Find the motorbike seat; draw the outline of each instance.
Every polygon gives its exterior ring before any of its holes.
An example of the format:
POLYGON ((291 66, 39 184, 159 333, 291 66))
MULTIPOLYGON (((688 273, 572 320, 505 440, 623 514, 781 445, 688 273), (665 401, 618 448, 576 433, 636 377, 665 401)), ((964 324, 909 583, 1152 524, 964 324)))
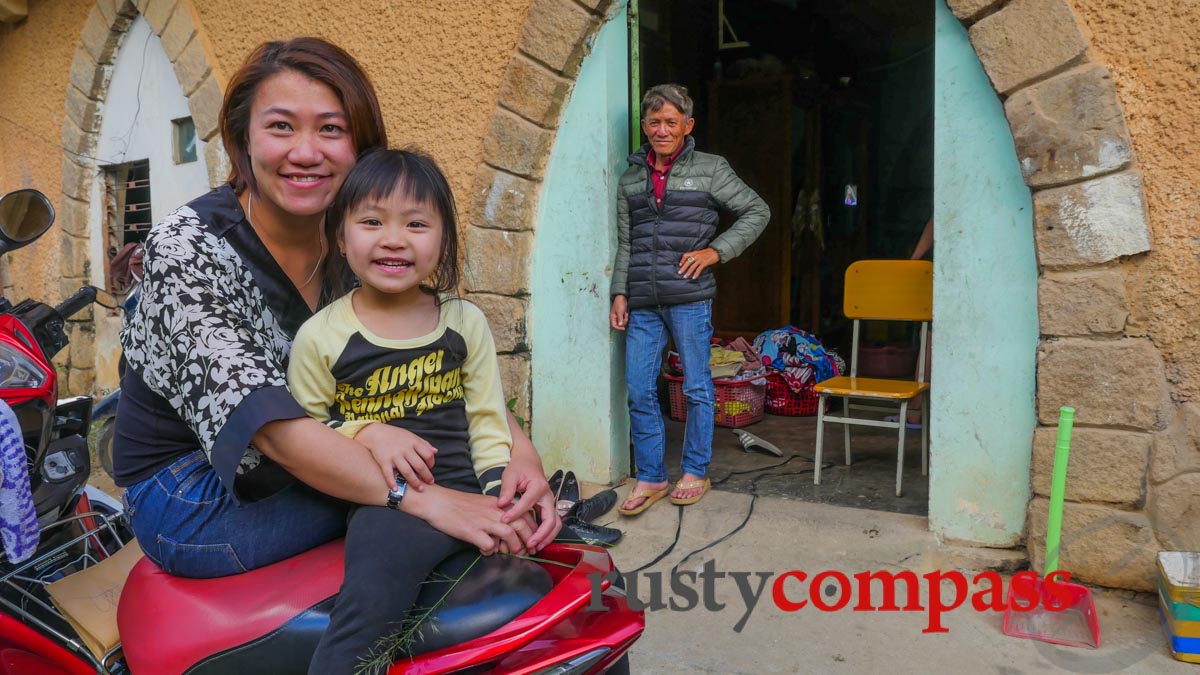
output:
MULTIPOLYGON (((239 672, 304 673, 329 620, 329 614, 343 577, 343 540, 339 539, 294 557, 243 574, 212 579, 193 579, 170 576, 145 557, 133 567, 122 592, 118 610, 118 624, 126 662, 132 673, 195 674, 239 672)), ((416 606, 429 608, 445 594, 446 598, 427 619, 437 629, 420 631, 409 652, 413 655, 428 653, 488 634, 516 618, 549 592, 553 584, 549 574, 536 563, 508 556, 489 556, 476 562, 477 552, 465 550, 441 563, 430 579, 463 579, 446 595, 450 582, 430 582, 423 585, 416 606)))

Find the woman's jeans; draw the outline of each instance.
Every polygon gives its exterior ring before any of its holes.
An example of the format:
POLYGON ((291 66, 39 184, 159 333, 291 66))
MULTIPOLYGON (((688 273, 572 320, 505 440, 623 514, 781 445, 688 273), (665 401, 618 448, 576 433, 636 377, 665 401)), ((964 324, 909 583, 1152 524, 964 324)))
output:
POLYGON ((687 413, 682 458, 682 471, 703 478, 706 474, 711 456, 714 416, 714 394, 709 365, 710 353, 712 301, 631 309, 626 339, 626 372, 631 426, 638 481, 654 483, 667 481, 664 459, 666 434, 657 389, 657 380, 668 335, 673 339, 682 363, 684 378, 682 390, 687 400, 687 413))
POLYGON ((345 534, 349 506, 344 502, 321 494, 298 481, 261 501, 237 504, 224 488, 202 451, 197 450, 178 459, 151 477, 130 487, 124 494, 125 507, 140 545, 145 554, 167 573, 180 576, 204 578, 230 575, 261 567, 297 554, 345 534))

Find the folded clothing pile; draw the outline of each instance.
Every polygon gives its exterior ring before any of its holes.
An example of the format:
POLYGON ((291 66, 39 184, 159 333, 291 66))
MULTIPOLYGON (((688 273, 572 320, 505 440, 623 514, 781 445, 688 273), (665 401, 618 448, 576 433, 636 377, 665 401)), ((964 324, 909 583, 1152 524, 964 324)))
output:
MULTIPOLYGON (((730 380, 737 381, 761 377, 765 371, 758 352, 750 342, 740 337, 728 342, 715 337, 711 340, 709 365, 711 376, 714 380, 730 380)), ((682 375, 682 363, 677 351, 669 351, 664 368, 665 373, 678 377, 682 375)))
POLYGON ((790 325, 782 328, 765 331, 755 338, 753 346, 761 356, 763 367, 778 371, 790 389, 797 392, 814 384, 837 376, 845 370, 845 364, 838 355, 824 347, 816 337, 801 329, 790 325))

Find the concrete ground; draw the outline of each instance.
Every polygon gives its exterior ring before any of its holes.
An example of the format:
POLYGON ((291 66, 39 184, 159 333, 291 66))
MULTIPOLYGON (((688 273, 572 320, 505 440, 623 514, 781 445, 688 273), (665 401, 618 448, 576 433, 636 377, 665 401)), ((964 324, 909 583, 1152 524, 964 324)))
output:
MULTIPOLYGON (((838 569, 853 580, 854 573, 911 570, 918 576, 935 571, 964 570, 970 595, 991 585, 970 585, 978 570, 1001 565, 1010 572, 1024 565, 1024 553, 940 546, 926 526, 928 482, 920 473, 919 439, 913 433, 906 444, 903 499, 894 498, 895 440, 884 430, 854 428, 854 465, 842 465, 842 428, 832 425, 826 432, 826 461, 835 464, 823 470, 821 487, 811 484, 815 418, 768 417, 747 429, 779 446, 785 457, 801 455, 763 479, 751 470, 782 461, 764 454, 744 453, 734 434, 717 427, 710 475, 715 483, 729 477, 699 503, 682 509, 664 500, 637 517, 623 518, 612 512, 597 522, 624 529, 625 539, 611 551, 620 569, 628 573, 647 565, 672 545, 679 524, 679 541, 664 559, 628 577, 630 593, 653 605, 656 585, 663 604, 674 600, 677 608, 647 609, 647 631, 630 653, 634 673, 1000 673, 1195 673, 1196 667, 1172 659, 1160 624, 1154 595, 1094 588, 1102 641, 1100 649, 1074 648, 1003 635, 1003 611, 974 611, 969 601, 942 616, 946 633, 924 633, 931 619, 927 611, 856 612, 857 591, 844 610, 824 612, 812 607, 809 582, 821 571, 838 569), (692 594, 672 592, 668 577, 673 569, 700 574, 708 563, 714 572, 747 572, 751 597, 766 572, 766 581, 752 611, 733 577, 713 578, 711 602, 725 605, 714 612, 692 594), (771 594, 777 579, 791 569, 807 573, 804 583, 790 577, 782 586, 786 601, 810 600, 808 605, 791 613, 776 606, 771 594), (688 555, 729 534, 754 510, 742 530, 702 552, 688 555)), ((676 480, 683 423, 668 422, 669 466, 676 480)), ((951 582, 942 583, 943 603, 950 605, 956 592, 951 582)), ((929 607, 928 582, 921 578, 920 607, 929 607)), ((686 586, 700 592, 704 582, 685 576, 686 586)), ((835 584, 825 601, 835 603, 840 595, 835 584)), ((617 489, 623 498, 633 483, 617 489)), ((896 603, 906 605, 902 590, 896 603)), ((880 602, 876 583, 874 606, 880 602)))
MULTIPOLYGON (((630 578, 630 591, 650 603, 656 574, 668 575, 673 567, 699 574, 709 561, 716 572, 764 572, 770 575, 748 619, 743 595, 730 577, 714 579, 712 600, 725 605, 720 611, 707 611, 702 600, 688 611, 647 610, 647 630, 631 652, 634 673, 1001 673, 1195 673, 1196 669, 1170 657, 1155 606, 1155 596, 1100 589, 1094 591, 1102 637, 1100 649, 1073 648, 1005 636, 1001 631, 1003 612, 972 610, 969 604, 944 614, 945 633, 922 633, 930 623, 927 612, 855 612, 856 593, 846 609, 823 613, 810 605, 790 613, 777 608, 772 599, 772 588, 780 574, 800 569, 809 575, 804 584, 790 578, 782 585, 787 600, 809 600, 809 582, 821 570, 839 570, 852 578, 856 572, 913 570, 917 575, 972 566, 971 551, 940 548, 922 517, 812 503, 780 497, 759 497, 746 527, 723 542, 678 564, 685 555, 725 535, 744 521, 753 497, 715 489, 696 505, 684 507, 679 542, 666 558, 630 578), (735 627, 745 617, 741 632, 735 627)), ((623 528, 626 537, 611 553, 622 571, 633 571, 657 557, 674 539, 680 508, 663 501, 634 519, 609 515, 599 520, 623 528)), ((691 599, 663 584, 661 600, 686 607, 691 599)), ((955 590, 947 581, 941 592, 945 604, 951 604, 955 590)), ((921 606, 928 607, 927 583, 922 579, 921 606)), ((749 577, 751 588, 758 589, 759 575, 749 577)), ((699 591, 702 582, 687 583, 699 591)), ((972 594, 985 585, 968 587, 972 594)), ((896 602, 905 605, 902 592, 896 602)))

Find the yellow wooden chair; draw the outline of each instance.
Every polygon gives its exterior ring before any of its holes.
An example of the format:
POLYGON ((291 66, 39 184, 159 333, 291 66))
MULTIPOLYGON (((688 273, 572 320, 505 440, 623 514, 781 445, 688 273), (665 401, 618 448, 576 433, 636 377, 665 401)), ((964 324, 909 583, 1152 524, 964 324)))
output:
POLYGON ((922 476, 928 473, 928 431, 929 385, 926 381, 925 353, 932 313, 932 263, 925 261, 869 260, 854 263, 846 271, 843 313, 853 321, 853 343, 849 376, 840 376, 818 383, 814 389, 819 395, 814 483, 819 485, 825 422, 843 423, 845 438, 845 462, 851 464, 850 425, 857 425, 898 429, 896 484, 896 495, 901 497, 905 431, 908 408, 913 399, 921 398, 921 446, 922 476), (921 321, 916 381, 856 377, 861 320, 921 321), (842 416, 825 416, 826 401, 829 396, 842 397, 844 404, 842 416), (899 410, 898 422, 852 416, 854 411, 894 413, 899 410), (856 399, 866 399, 868 404, 852 403, 856 399))

